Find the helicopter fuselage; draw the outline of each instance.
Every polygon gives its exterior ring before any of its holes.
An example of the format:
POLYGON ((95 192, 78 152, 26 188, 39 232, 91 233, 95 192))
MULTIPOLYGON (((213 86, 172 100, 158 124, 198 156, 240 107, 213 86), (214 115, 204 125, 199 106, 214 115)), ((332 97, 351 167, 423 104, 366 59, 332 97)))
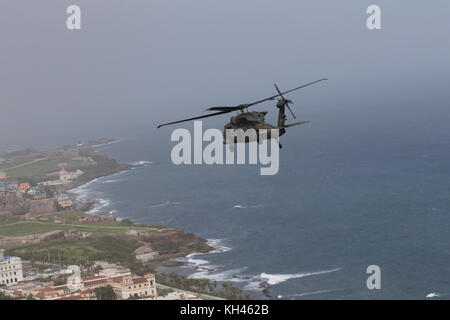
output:
POLYGON ((285 133, 285 129, 280 129, 277 127, 265 122, 265 116, 268 112, 258 112, 246 112, 230 118, 230 121, 224 127, 224 144, 230 143, 234 143, 243 142, 248 143, 254 141, 260 142, 260 130, 266 130, 267 134, 265 139, 271 139, 271 130, 278 130, 277 138, 285 133), (245 133, 248 133, 252 128, 255 134, 253 135, 250 134, 246 135, 240 139, 238 135, 234 134, 235 137, 227 138, 227 130, 234 130, 235 134, 237 130, 241 130, 245 133))

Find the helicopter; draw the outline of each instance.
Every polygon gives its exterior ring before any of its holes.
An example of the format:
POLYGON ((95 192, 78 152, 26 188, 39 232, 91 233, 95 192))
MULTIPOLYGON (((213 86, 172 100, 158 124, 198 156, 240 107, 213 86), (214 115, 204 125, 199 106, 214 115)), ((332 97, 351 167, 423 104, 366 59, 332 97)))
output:
MULTIPOLYGON (((205 111, 216 111, 216 112, 196 117, 171 122, 158 125, 157 128, 174 124, 221 115, 237 111, 238 115, 231 117, 229 122, 224 126, 224 144, 232 144, 240 142, 248 143, 254 141, 261 143, 259 133, 261 129, 266 131, 265 139, 271 139, 271 130, 278 130, 278 134, 276 138, 285 134, 287 128, 303 124, 310 123, 306 120, 289 124, 285 123, 287 119, 285 109, 287 108, 295 120, 297 118, 288 104, 293 104, 292 100, 287 99, 283 96, 289 93, 329 79, 323 78, 316 81, 291 89, 287 91, 281 92, 277 84, 273 84, 278 94, 250 103, 233 106, 226 106, 210 107, 205 111), (279 97, 276 106, 278 109, 278 121, 276 126, 265 122, 265 117, 268 111, 255 111, 249 112, 248 108, 267 101, 272 101, 279 97), (253 138, 250 136, 246 136, 242 139, 235 135, 230 140, 225 132, 235 131, 241 129, 245 132, 250 129, 254 129, 257 134, 253 138)), ((281 143, 278 147, 282 148, 281 143)))

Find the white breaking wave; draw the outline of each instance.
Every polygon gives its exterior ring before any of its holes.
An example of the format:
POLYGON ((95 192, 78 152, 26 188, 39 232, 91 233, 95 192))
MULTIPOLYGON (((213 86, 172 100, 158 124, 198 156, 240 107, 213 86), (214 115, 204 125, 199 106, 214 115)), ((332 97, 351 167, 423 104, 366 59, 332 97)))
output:
POLYGON ((440 297, 440 294, 438 293, 428 293, 430 294, 426 295, 426 298, 435 298, 440 297))
POLYGON ((262 290, 263 288, 263 286, 260 280, 256 279, 253 281, 249 281, 249 282, 244 288, 244 290, 253 291, 258 291, 258 292, 262 290))
POLYGON ((171 202, 170 201, 166 201, 166 202, 158 204, 148 206, 151 208, 158 208, 165 207, 169 205, 170 205, 171 202))
MULTIPOLYGON (((203 256, 209 254, 226 252, 232 250, 230 247, 223 245, 224 239, 208 239, 208 244, 214 248, 210 253, 193 253, 183 258, 173 259, 176 261, 186 262, 184 267, 195 269, 197 271, 190 275, 189 278, 200 279, 208 279, 213 281, 226 282, 247 283, 244 287, 245 290, 254 291, 261 291, 269 285, 276 285, 289 280, 299 278, 330 273, 339 271, 341 269, 338 268, 313 272, 309 272, 294 274, 271 274, 263 273, 258 276, 246 275, 244 274, 247 267, 236 268, 228 270, 223 270, 223 265, 212 265, 209 260, 197 258, 199 256, 203 256)), ((310 292, 297 295, 300 296, 329 292, 324 290, 320 292, 310 292)))
POLYGON ((269 274, 263 273, 259 276, 263 281, 270 285, 276 285, 284 282, 288 280, 307 277, 317 275, 330 273, 339 271, 341 269, 337 268, 336 269, 326 270, 314 272, 310 272, 294 274, 269 274))
POLYGON ((152 162, 150 161, 136 161, 128 163, 129 165, 134 166, 143 166, 148 164, 152 164, 152 162))
POLYGON ((90 184, 94 183, 98 181, 98 178, 95 179, 89 182, 74 189, 68 190, 68 192, 76 195, 75 199, 78 201, 87 201, 92 200, 90 201, 94 200, 90 198, 91 191, 88 189, 90 185, 90 184))
POLYGON ((105 199, 100 198, 95 200, 95 204, 94 207, 87 213, 94 214, 101 212, 104 208, 110 207, 109 206, 111 205, 111 201, 106 199, 105 199))
POLYGON ((208 260, 198 259, 195 258, 196 254, 191 254, 185 257, 187 258, 184 259, 180 259, 179 261, 183 260, 185 262, 189 264, 190 266, 195 267, 201 266, 205 266, 209 264, 209 262, 208 260))
MULTIPOLYGON (((102 180, 106 177, 101 177, 92 180, 89 182, 74 189, 69 190, 68 192, 74 195, 75 200, 79 202, 94 202, 93 208, 86 213, 92 214, 105 213, 115 214, 119 212, 116 210, 105 211, 105 209, 111 206, 111 201, 103 198, 103 192, 95 191, 90 188, 91 184, 97 183, 112 183, 122 181, 121 179, 116 179, 102 180)), ((110 177, 117 176, 127 171, 122 171, 109 176, 110 177)))
POLYGON ((247 209, 260 208, 264 206, 258 204, 256 205, 248 205, 248 206, 236 204, 236 205, 233 206, 233 209, 247 209))
POLYGON ((111 180, 106 180, 102 182, 107 184, 109 183, 120 182, 124 180, 119 179, 109 179, 111 180))
POLYGON ((214 253, 221 253, 232 250, 228 247, 227 247, 222 244, 224 240, 220 239, 208 239, 207 242, 209 245, 213 247, 213 250, 207 253, 194 253, 190 254, 185 257, 173 259, 175 261, 185 262, 185 267, 194 269, 199 271, 189 276, 192 278, 204 278, 208 275, 212 275, 212 273, 220 269, 223 266, 212 265, 208 260, 197 258, 197 256, 201 256, 214 253), (198 276, 201 274, 203 276, 198 276))
POLYGON ((196 258, 200 256, 216 253, 223 253, 232 250, 230 247, 224 245, 225 239, 208 239, 207 243, 214 248, 213 250, 208 253, 194 253, 189 255, 184 258, 176 259, 178 261, 182 261, 186 263, 186 267, 195 269, 197 271, 190 275, 189 278, 200 279, 208 279, 212 281, 231 282, 236 282, 240 283, 244 282, 248 282, 247 286, 251 286, 255 288, 255 290, 261 290, 260 285, 260 280, 253 277, 242 275, 248 267, 237 268, 228 270, 223 270, 223 265, 212 265, 208 260, 196 258))
POLYGON ((326 293, 337 291, 336 289, 331 289, 327 290, 322 290, 310 292, 301 293, 297 294, 293 294, 284 296, 281 297, 301 297, 305 296, 321 294, 326 293))
POLYGON ((243 278, 243 277, 239 275, 241 274, 248 268, 245 267, 241 268, 234 269, 218 272, 211 272, 211 270, 201 270, 191 275, 190 274, 190 278, 199 279, 207 279, 215 281, 239 282, 245 282, 249 280, 243 278))
POLYGON ((231 248, 223 245, 224 239, 208 239, 207 242, 207 244, 214 248, 210 253, 221 253, 226 252, 232 250, 231 248))
POLYGON ((149 208, 160 208, 165 207, 171 205, 179 205, 182 203, 180 202, 175 202, 169 201, 165 201, 165 202, 157 204, 151 205, 150 204, 149 208))
MULTIPOLYGON (((190 263, 194 265, 202 264, 206 264, 210 261, 199 259, 194 258, 198 256, 216 253, 221 253, 226 252, 232 250, 230 247, 227 247, 223 245, 223 239, 207 239, 207 244, 214 248, 213 249, 213 250, 209 252, 205 253, 193 253, 188 255, 184 258, 179 258, 175 260, 180 261, 182 261, 190 263)), ((215 268, 211 268, 211 270, 215 270, 215 268)))

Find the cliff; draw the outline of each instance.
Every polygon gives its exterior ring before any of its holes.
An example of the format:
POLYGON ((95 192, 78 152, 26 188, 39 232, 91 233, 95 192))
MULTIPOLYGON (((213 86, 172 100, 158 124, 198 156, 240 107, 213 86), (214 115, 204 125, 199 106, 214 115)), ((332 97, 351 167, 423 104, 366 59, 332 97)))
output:
POLYGON ((21 195, 13 194, 7 194, 0 197, 0 217, 9 217, 15 215, 23 215, 28 213, 33 214, 43 214, 56 212, 56 207, 54 199, 30 200, 24 199, 21 195))
POLYGON ((56 230, 40 234, 33 234, 24 236, 16 237, 6 237, 0 239, 0 246, 16 246, 33 244, 42 243, 40 242, 62 239, 64 238, 64 231, 60 230, 56 230))

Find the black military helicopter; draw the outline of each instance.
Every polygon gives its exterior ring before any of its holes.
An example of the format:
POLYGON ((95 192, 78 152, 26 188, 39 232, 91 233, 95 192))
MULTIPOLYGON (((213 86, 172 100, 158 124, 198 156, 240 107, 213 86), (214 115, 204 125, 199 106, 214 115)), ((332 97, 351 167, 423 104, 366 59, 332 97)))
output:
POLYGON ((267 139, 271 138, 270 134, 272 129, 278 129, 278 136, 281 136, 286 133, 287 128, 307 123, 310 121, 302 121, 289 124, 285 124, 286 119, 285 108, 287 108, 295 119, 296 118, 289 105, 293 101, 285 99, 284 95, 291 92, 295 91, 328 79, 324 78, 319 80, 309 83, 287 91, 281 92, 277 85, 274 84, 276 90, 278 94, 272 96, 258 101, 246 104, 242 104, 235 106, 224 106, 208 108, 206 111, 219 111, 201 116, 181 120, 158 125, 157 128, 169 125, 225 114, 235 111, 239 112, 238 115, 230 118, 230 122, 224 126, 224 133, 227 132, 227 129, 232 129, 236 130, 241 129, 245 132, 249 129, 254 129, 256 133, 255 138, 253 139, 247 136, 240 140, 239 137, 235 136, 230 140, 224 135, 224 144, 230 143, 257 141, 260 143, 259 136, 259 131, 263 129, 267 130, 267 139), (265 116, 268 112, 248 112, 248 108, 264 102, 273 100, 278 97, 280 97, 276 105, 279 110, 278 117, 278 121, 276 127, 270 124, 265 122, 265 116))

